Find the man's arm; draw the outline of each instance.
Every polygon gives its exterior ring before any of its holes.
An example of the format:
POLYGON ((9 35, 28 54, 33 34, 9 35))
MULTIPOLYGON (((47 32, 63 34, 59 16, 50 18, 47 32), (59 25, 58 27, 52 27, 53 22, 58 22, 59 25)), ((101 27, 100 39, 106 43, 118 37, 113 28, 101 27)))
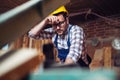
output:
POLYGON ((41 31, 47 24, 47 20, 45 19, 37 25, 28 32, 33 35, 38 35, 41 31))
POLYGON ((84 34, 83 29, 78 26, 74 27, 72 27, 72 28, 71 32, 72 30, 71 35, 71 39, 70 37, 71 43, 70 41, 71 45, 70 47, 69 54, 67 56, 66 61, 65 59, 65 64, 72 64, 77 62, 80 57, 82 53, 83 47, 84 38, 84 34))
POLYGON ((47 17, 41 22, 29 31, 30 34, 34 35, 38 35, 41 31, 43 29, 47 26, 45 25, 51 24, 55 24, 53 23, 57 22, 57 16, 49 16, 47 17))

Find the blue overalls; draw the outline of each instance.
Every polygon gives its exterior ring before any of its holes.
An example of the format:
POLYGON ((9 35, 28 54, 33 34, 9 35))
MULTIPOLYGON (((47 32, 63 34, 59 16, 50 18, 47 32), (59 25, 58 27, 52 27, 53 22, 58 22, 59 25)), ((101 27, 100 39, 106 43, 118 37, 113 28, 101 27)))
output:
POLYGON ((54 43, 58 51, 58 58, 62 61, 60 62, 65 62, 65 60, 67 56, 68 52, 69 54, 69 49, 71 44, 70 43, 70 30, 72 27, 72 25, 71 25, 68 31, 68 39, 67 43, 68 49, 63 49, 65 48, 59 49, 58 46, 57 38, 58 40, 58 35, 56 35, 54 43))

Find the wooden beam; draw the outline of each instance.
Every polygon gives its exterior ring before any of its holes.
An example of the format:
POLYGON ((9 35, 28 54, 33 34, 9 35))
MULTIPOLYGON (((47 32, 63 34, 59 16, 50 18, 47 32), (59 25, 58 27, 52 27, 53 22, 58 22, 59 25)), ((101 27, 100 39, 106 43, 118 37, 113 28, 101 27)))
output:
POLYGON ((32 1, 29 1, 25 3, 24 4, 17 7, 1 15, 0 22, 0 48, 6 44, 14 40, 18 37, 19 37, 25 33, 26 32, 39 21, 40 21, 41 18, 40 17, 35 5, 39 5, 37 4, 41 2, 36 0, 35 1, 31 0, 32 1))

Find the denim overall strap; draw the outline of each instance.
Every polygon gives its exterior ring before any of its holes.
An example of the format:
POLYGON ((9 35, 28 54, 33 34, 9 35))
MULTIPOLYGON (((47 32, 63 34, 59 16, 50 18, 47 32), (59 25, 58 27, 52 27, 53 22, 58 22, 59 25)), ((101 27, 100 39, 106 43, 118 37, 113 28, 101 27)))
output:
POLYGON ((68 49, 63 49, 65 48, 60 49, 58 48, 58 44, 57 40, 58 38, 58 34, 56 35, 54 43, 58 51, 58 57, 63 63, 65 61, 66 57, 69 52, 70 42, 70 30, 72 27, 72 25, 71 25, 68 31, 68 39, 67 43, 68 49))

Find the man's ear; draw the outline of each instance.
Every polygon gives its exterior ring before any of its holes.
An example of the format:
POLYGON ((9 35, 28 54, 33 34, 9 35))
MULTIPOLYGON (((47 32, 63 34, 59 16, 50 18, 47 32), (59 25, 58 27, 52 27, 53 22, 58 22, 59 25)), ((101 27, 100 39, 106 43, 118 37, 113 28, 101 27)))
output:
POLYGON ((69 24, 69 17, 66 18, 67 24, 69 24))

